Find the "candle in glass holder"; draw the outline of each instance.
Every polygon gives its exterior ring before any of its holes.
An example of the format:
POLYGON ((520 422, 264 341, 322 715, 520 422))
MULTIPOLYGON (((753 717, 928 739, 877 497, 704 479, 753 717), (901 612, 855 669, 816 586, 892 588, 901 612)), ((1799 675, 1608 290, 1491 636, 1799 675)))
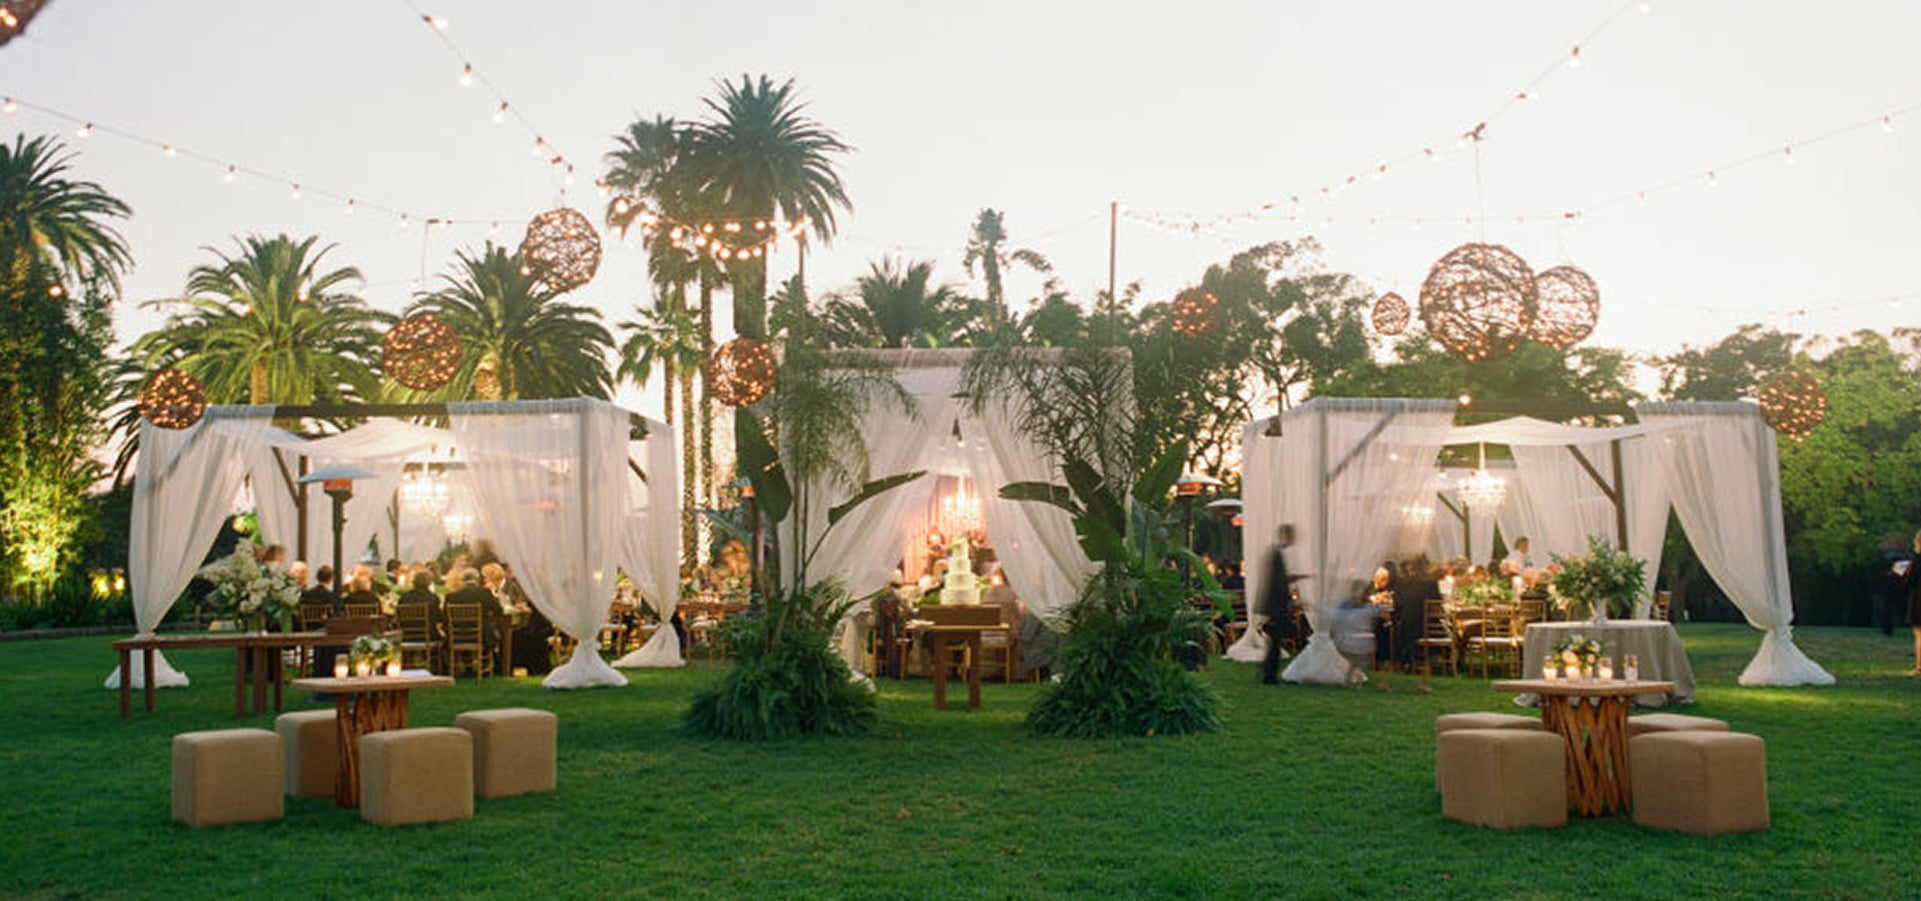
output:
POLYGON ((1624 656, 1624 676, 1627 681, 1638 681, 1639 677, 1638 660, 1638 656, 1634 654, 1629 654, 1624 656))
POLYGON ((1558 668, 1555 657, 1549 654, 1544 661, 1542 672, 1542 678, 1547 681, 1554 681, 1558 675, 1558 668))
POLYGON ((1598 664, 1598 676, 1601 681, 1611 681, 1614 677, 1614 671, 1612 658, 1607 658, 1603 657, 1598 664))
POLYGON ((337 658, 333 667, 333 676, 336 678, 346 678, 349 673, 349 664, 345 658, 337 658))
POLYGON ((356 677, 366 677, 371 675, 372 671, 372 665, 370 661, 362 660, 353 665, 356 677))
POLYGON ((386 664, 385 671, 386 675, 392 677, 401 675, 401 664, 397 661, 390 661, 386 664))

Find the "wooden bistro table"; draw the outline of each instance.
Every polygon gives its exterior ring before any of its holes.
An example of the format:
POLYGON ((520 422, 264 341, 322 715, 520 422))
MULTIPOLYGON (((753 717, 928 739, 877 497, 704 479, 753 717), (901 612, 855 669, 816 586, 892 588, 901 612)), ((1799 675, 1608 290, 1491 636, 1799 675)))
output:
POLYGON ((998 624, 940 624, 917 625, 912 631, 929 636, 932 657, 932 676, 934 683, 934 710, 945 710, 949 651, 957 646, 967 648, 969 664, 967 668, 968 696, 968 708, 981 707, 981 669, 982 635, 988 631, 1006 631, 1006 627, 998 624))
POLYGON ((1672 692, 1676 688, 1672 682, 1648 680, 1609 680, 1530 679, 1498 681, 1493 686, 1496 691, 1533 693, 1539 696, 1544 728, 1563 737, 1566 745, 1568 803, 1582 816, 1599 816, 1619 813, 1630 807, 1631 785, 1628 763, 1627 732, 1628 713, 1635 695, 1672 692))
POLYGON ((321 677, 297 679, 293 683, 294 689, 333 696, 336 704, 339 765, 337 771, 335 798, 338 806, 348 808, 358 806, 360 795, 358 740, 360 736, 374 732, 408 728, 408 693, 414 689, 448 687, 454 684, 452 677, 429 675, 380 676, 359 677, 321 677))
MULTIPOLYGON (((142 653, 143 673, 153 673, 156 652, 211 648, 231 648, 235 649, 234 714, 237 718, 264 713, 270 685, 275 711, 281 710, 281 650, 289 648, 331 646, 348 646, 356 636, 332 634, 316 631, 281 633, 220 632, 200 633, 181 633, 121 639, 113 642, 119 661, 119 690, 120 712, 123 719, 131 717, 131 656, 136 651, 142 653)), ((152 712, 155 706, 155 683, 148 677, 143 688, 145 711, 152 712)))

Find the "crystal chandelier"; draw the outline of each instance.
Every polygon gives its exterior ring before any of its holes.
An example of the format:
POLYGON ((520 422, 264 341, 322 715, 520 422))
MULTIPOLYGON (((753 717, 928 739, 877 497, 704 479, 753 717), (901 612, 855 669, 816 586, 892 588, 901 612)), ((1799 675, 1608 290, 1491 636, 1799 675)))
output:
POLYGON ((962 475, 955 491, 942 499, 939 506, 939 527, 943 535, 951 537, 968 533, 980 527, 981 521, 980 502, 969 489, 966 478, 962 475))
POLYGON ((1484 512, 1498 507, 1504 499, 1506 491, 1505 479, 1491 475, 1485 465, 1485 444, 1480 444, 1479 449, 1479 466, 1472 474, 1461 481, 1457 489, 1459 499, 1470 509, 1484 512))
POLYGON ((451 502, 451 489, 444 475, 431 465, 422 464, 418 469, 410 469, 405 473, 400 490, 402 500, 408 507, 430 513, 444 512, 451 502))

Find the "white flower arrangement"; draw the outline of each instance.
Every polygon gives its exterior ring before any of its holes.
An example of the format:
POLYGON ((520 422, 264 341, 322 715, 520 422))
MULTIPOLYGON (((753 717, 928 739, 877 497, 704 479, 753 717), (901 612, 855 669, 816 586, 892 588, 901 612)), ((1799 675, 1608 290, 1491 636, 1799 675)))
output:
POLYGON ((251 546, 244 545, 227 558, 208 565, 197 574, 214 586, 210 596, 215 607, 224 613, 242 618, 261 617, 276 622, 284 631, 291 627, 300 592, 291 575, 282 570, 256 563, 251 546))

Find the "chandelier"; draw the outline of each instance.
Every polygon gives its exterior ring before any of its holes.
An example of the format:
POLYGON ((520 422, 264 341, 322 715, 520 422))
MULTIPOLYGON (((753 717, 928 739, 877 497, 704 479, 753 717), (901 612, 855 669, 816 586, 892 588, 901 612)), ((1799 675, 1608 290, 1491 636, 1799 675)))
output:
POLYGON ((1506 491, 1505 479, 1491 474, 1485 465, 1485 444, 1480 444, 1479 449, 1479 466, 1473 473, 1461 481, 1457 488, 1457 494, 1462 503, 1472 510, 1489 511, 1499 506, 1504 499, 1506 491))
POLYGON ((403 503, 409 508, 437 514, 446 510, 451 500, 451 489, 444 474, 432 465, 423 464, 417 469, 409 468, 404 475, 400 493, 403 503))
POLYGON ((949 537, 965 534, 979 528, 981 524, 981 511, 979 499, 969 490, 966 478, 962 475, 954 492, 941 499, 939 506, 938 522, 941 533, 949 537))

